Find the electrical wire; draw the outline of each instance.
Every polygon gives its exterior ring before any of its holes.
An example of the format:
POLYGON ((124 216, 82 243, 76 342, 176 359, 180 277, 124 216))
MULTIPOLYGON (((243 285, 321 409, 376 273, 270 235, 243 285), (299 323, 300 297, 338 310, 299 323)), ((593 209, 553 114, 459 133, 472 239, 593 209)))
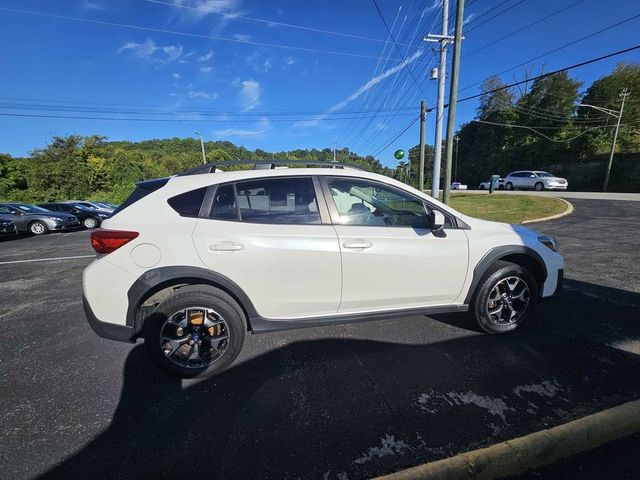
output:
POLYGON ((521 4, 525 1, 523 0, 519 0, 519 1, 503 10, 499 12, 493 16, 478 24, 466 30, 465 33, 467 34, 485 24, 500 16, 521 4))

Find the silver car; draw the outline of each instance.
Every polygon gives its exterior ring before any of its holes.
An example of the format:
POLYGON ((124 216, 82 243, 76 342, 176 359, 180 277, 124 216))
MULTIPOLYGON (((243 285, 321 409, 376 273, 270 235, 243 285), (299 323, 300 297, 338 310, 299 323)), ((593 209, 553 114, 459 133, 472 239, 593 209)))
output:
POLYGON ((557 177, 550 173, 543 171, 535 171, 523 170, 510 173, 505 179, 505 190, 524 189, 532 189, 537 191, 550 190, 566 190, 568 186, 567 180, 563 178, 557 177))
POLYGON ((15 226, 19 233, 30 233, 36 235, 40 235, 45 234, 51 231, 59 231, 80 228, 80 223, 75 216, 61 212, 53 212, 38 206, 20 203, 2 203, 0 206, 0 218, 11 221, 15 226))

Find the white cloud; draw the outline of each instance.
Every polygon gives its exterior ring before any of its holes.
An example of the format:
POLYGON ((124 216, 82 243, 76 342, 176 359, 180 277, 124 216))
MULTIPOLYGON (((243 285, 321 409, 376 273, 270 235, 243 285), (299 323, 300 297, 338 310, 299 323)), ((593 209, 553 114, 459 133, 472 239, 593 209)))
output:
POLYGON ((212 50, 211 49, 208 53, 201 56, 198 59, 199 62, 205 62, 210 60, 213 56, 214 55, 212 50))
POLYGON ((316 126, 330 114, 335 111, 343 108, 350 102, 356 99, 386 78, 398 72, 419 58, 424 52, 421 48, 412 55, 396 66, 389 69, 372 78, 364 84, 357 90, 345 99, 333 106, 323 113, 308 121, 297 122, 293 127, 298 127, 302 126, 307 127, 312 126, 316 126))
POLYGON ((181 79, 181 75, 178 73, 174 73, 173 72, 172 77, 177 80, 181 79))
POLYGON ((202 91, 196 91, 191 90, 187 91, 186 96, 190 98, 199 98, 215 100, 219 95, 216 93, 210 94, 206 92, 202 91))
POLYGON ((240 101, 245 111, 253 109, 260 104, 261 93, 261 87, 260 83, 254 80, 245 80, 241 82, 240 97, 240 101))
POLYGON ((254 129, 228 128, 223 130, 219 130, 214 132, 214 136, 219 137, 239 137, 262 136, 269 132, 270 124, 268 118, 262 117, 260 121, 256 124, 256 128, 254 129))
POLYGON ((122 46, 118 51, 118 53, 129 51, 134 57, 145 59, 153 62, 168 63, 179 59, 183 51, 183 47, 180 45, 176 45, 158 46, 154 40, 148 39, 141 43, 135 42, 129 42, 122 46))
POLYGON ((176 9, 183 20, 194 22, 198 22, 203 20, 212 21, 212 34, 216 35, 220 34, 230 21, 243 13, 239 8, 241 0, 172 0, 174 5, 181 7, 176 9), (209 18, 212 16, 216 17, 213 19, 209 18))
POLYGON ((294 57, 288 56, 284 56, 283 59, 284 64, 288 66, 292 65, 296 63, 296 59, 294 57))
POLYGON ((234 39, 242 42, 246 42, 251 40, 251 35, 245 34, 234 34, 234 39))
POLYGON ((466 25, 474 18, 475 14, 476 13, 472 13, 466 17, 463 22, 463 25, 466 25))
POLYGON ((210 66, 205 66, 198 69, 203 73, 209 73, 214 69, 210 66))
POLYGON ((262 59, 262 54, 260 50, 254 50, 246 59, 247 63, 252 67, 255 72, 260 73, 265 73, 272 69, 272 62, 271 58, 262 59))

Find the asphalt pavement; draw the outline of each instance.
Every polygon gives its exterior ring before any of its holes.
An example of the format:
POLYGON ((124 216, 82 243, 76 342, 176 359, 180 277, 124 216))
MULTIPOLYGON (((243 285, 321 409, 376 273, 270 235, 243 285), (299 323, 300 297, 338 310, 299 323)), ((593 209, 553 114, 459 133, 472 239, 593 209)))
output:
MULTIPOLYGON (((182 381, 163 375, 149 362, 141 344, 127 345, 100 339, 87 326, 81 306, 81 273, 92 255, 86 231, 0 242, 0 322, 4 336, 0 353, 0 477, 13 479, 50 478, 171 478, 182 476, 234 479, 363 479, 510 439, 639 398, 640 338, 640 213, 636 202, 575 200, 573 215, 529 226, 558 237, 567 262, 565 296, 540 306, 534 324, 509 336, 482 335, 464 314, 413 317, 248 336, 244 351, 229 372, 210 379, 182 381), (57 260, 21 262, 55 257, 57 260)), ((571 473, 574 464, 558 465, 550 474, 571 473)), ((610 474, 593 478, 620 478, 612 464, 610 474)), ((618 468, 638 468, 639 459, 618 468)))

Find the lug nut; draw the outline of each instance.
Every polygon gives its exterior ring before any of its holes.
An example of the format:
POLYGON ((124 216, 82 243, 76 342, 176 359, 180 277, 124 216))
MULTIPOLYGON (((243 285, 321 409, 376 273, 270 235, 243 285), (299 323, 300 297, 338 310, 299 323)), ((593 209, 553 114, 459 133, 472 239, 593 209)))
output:
POLYGON ((184 332, 184 329, 182 327, 178 327, 176 330, 176 334, 179 336, 182 336, 184 332))

